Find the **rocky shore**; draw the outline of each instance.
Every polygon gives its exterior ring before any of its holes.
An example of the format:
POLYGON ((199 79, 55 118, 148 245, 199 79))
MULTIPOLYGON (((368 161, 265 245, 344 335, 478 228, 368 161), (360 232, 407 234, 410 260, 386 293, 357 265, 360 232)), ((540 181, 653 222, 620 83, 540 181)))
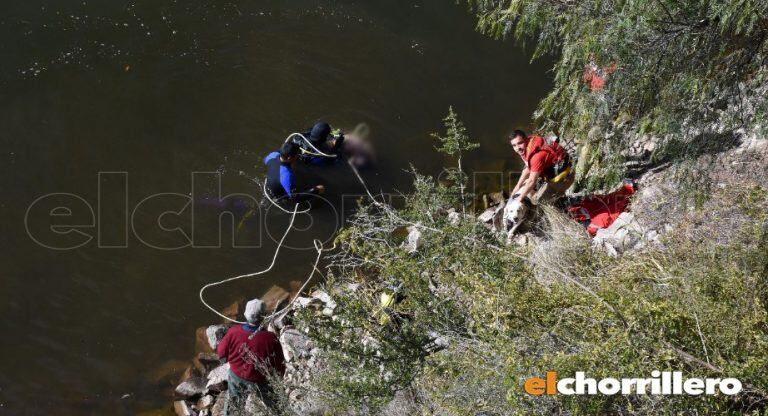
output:
MULTIPOLYGON (((698 154, 686 163, 667 167, 663 161, 652 162, 650 154, 663 140, 657 138, 641 139, 633 149, 638 154, 627 163, 643 164, 643 171, 634 177, 637 189, 628 208, 617 217, 609 227, 600 229, 592 239, 581 229, 581 225, 560 213, 574 232, 568 236, 575 236, 587 247, 615 256, 646 250, 664 250, 665 236, 677 233, 692 241, 699 239, 727 242, 732 230, 750 222, 752 218, 731 214, 731 204, 739 197, 733 193, 753 186, 768 174, 768 141, 759 139, 756 132, 736 131, 729 146, 717 152, 698 154), (680 201, 701 190, 681 189, 681 175, 707 185, 708 197, 699 205, 693 199, 685 204, 680 201)), ((279 335, 288 368, 283 380, 278 380, 282 408, 296 415, 322 415, 329 411, 314 386, 323 370, 323 353, 308 335, 291 324, 297 311, 311 309, 317 315, 335 319, 336 305, 331 294, 318 290, 301 294, 297 292, 302 282, 292 282, 289 289, 274 286, 260 297, 267 304, 269 313, 282 309, 290 303, 290 307, 270 321, 267 329, 279 335)), ((174 390, 174 410, 177 415, 190 416, 220 415, 226 396, 227 364, 221 363, 214 351, 229 327, 226 322, 197 328, 195 355, 186 366, 174 390)), ((554 245, 563 244, 535 227, 511 235, 510 231, 518 219, 501 192, 483 197, 487 209, 475 218, 501 236, 508 235, 507 244, 525 245, 532 249, 532 258, 537 262, 549 261, 536 256, 551 255, 554 245)), ((408 227, 402 246, 409 253, 419 251, 422 244, 422 231, 418 224, 408 227)), ((239 299, 223 312, 227 316, 241 319, 246 299, 239 299)), ((452 223, 463 221, 464 215, 453 209, 441 213, 452 223)), ((413 400, 396 395, 393 407, 402 411, 413 400)), ((248 399, 246 414, 259 414, 258 398, 248 399)), ((549 214, 545 212, 535 220, 540 224, 549 214)), ((577 200, 587 195, 569 194, 570 199, 577 200)), ((354 286, 343 290, 357 290, 354 286)))
MULTIPOLYGON (((291 324, 293 315, 300 309, 309 308, 327 316, 333 315, 335 304, 328 294, 317 290, 303 296, 296 292, 302 282, 292 282, 290 291, 278 286, 273 286, 259 298, 266 303, 268 315, 291 305, 285 311, 274 317, 268 323, 267 329, 279 336, 286 362, 286 373, 279 387, 282 391, 278 394, 294 412, 301 414, 323 414, 323 408, 312 396, 308 385, 313 371, 318 367, 318 362, 321 352, 307 336, 291 324)), ((227 396, 227 378, 229 365, 221 361, 214 351, 232 323, 224 322, 198 328, 195 334, 195 355, 188 363, 176 363, 165 372, 178 368, 180 364, 186 364, 173 391, 173 411, 180 416, 217 416, 223 414, 223 406, 227 396)), ((246 299, 244 298, 236 301, 224 310, 223 314, 233 319, 242 320, 246 299)), ((260 402, 256 397, 249 397, 246 403, 246 414, 259 414, 260 402)))

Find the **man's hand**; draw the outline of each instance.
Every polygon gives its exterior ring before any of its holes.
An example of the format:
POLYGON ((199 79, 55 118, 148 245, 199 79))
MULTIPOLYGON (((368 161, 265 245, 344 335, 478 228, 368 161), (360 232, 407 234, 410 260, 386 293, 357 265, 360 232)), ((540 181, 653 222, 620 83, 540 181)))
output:
POLYGON ((524 202, 524 200, 530 193, 534 191, 536 187, 537 181, 540 175, 540 172, 530 172, 527 178, 525 184, 520 188, 518 200, 521 202, 524 202))
POLYGON ((525 184, 529 174, 529 171, 527 167, 522 171, 517 183, 512 192, 513 195, 517 195, 522 186, 525 184))
POLYGON ((318 185, 314 187, 314 188, 317 194, 320 195, 324 194, 325 190, 325 189, 324 185, 318 185))

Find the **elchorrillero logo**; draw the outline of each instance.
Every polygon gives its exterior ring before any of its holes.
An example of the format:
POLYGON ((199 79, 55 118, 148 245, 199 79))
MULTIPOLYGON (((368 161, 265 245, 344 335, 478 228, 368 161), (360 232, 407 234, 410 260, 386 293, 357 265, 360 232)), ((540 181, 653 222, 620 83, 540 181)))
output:
POLYGON ((631 394, 648 395, 713 395, 719 393, 730 395, 738 394, 742 389, 742 384, 740 380, 733 378, 691 378, 683 379, 683 372, 652 371, 650 378, 605 378, 598 380, 586 377, 584 372, 576 372, 573 378, 558 379, 557 372, 547 371, 545 378, 535 377, 528 378, 524 383, 525 392, 532 395, 553 395, 557 394, 570 395, 614 395, 618 394, 627 395, 631 394))

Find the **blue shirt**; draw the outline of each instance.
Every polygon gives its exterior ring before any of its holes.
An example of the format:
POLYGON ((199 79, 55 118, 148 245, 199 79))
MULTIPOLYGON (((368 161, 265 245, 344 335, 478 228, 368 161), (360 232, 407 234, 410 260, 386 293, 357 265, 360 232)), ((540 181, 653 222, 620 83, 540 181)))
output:
POLYGON ((284 164, 280 161, 280 156, 279 152, 272 152, 264 158, 264 163, 267 167, 267 187, 276 197, 286 195, 290 198, 293 196, 292 191, 294 187, 294 178, 292 170, 288 165, 284 164))

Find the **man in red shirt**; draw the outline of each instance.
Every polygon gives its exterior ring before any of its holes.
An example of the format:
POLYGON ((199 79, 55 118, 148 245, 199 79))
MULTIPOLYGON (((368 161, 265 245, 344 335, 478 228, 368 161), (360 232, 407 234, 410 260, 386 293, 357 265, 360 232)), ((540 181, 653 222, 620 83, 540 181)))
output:
POLYGON ((574 175, 570 167, 569 155, 557 142, 547 143, 545 139, 537 135, 528 136, 521 130, 515 130, 509 137, 510 143, 526 165, 512 193, 513 198, 518 198, 521 202, 528 196, 532 195, 530 199, 535 204, 554 200, 562 196, 573 183, 574 175), (537 182, 540 177, 546 182, 537 190, 537 182))
POLYGON ((285 363, 281 345, 277 336, 272 332, 261 330, 260 326, 264 317, 264 305, 262 301, 256 299, 247 303, 244 315, 248 324, 238 325, 231 327, 217 347, 217 354, 230 364, 228 387, 229 399, 224 406, 224 415, 229 416, 244 405, 244 398, 251 392, 259 393, 265 405, 270 405, 272 392, 265 373, 272 373, 281 376, 285 373, 285 363))

